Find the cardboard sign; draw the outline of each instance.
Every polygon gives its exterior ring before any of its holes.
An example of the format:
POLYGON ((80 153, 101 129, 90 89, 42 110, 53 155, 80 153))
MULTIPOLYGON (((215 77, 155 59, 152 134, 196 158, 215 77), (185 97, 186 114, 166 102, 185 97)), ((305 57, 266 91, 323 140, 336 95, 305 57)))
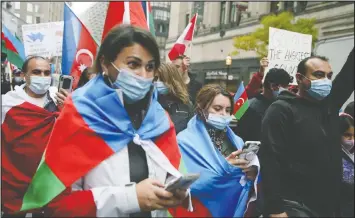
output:
POLYGON ((273 68, 281 68, 287 71, 293 78, 292 85, 297 85, 295 76, 297 72, 297 67, 300 61, 307 57, 311 56, 312 42, 312 35, 302 34, 298 33, 270 27, 269 30, 269 40, 268 53, 269 65, 267 70, 273 68))

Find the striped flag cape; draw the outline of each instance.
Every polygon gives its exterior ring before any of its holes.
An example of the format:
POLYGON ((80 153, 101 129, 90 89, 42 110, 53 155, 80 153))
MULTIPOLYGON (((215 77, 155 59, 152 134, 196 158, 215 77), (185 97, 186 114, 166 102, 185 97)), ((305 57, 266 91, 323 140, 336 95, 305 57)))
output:
MULTIPOLYGON (((38 169, 23 199, 21 210, 27 210, 41 207, 47 204, 66 189, 70 189, 71 185, 113 154, 120 151, 131 141, 139 136, 140 140, 149 142, 142 147, 148 146, 154 154, 160 154, 164 156, 166 160, 163 167, 171 167, 175 169, 166 171, 175 176, 179 168, 181 157, 177 143, 174 127, 168 115, 157 101, 158 95, 156 90, 153 92, 149 108, 140 128, 136 131, 132 125, 129 117, 122 103, 117 90, 107 86, 101 74, 88 82, 87 85, 75 91, 66 101, 63 109, 59 117, 56 122, 55 126, 38 169), (150 146, 153 142, 154 146, 150 146)), ((76 208, 75 203, 81 203, 71 200, 70 203, 62 203, 60 207, 70 207, 74 214, 76 208)), ((155 161, 157 161, 150 152, 145 152, 155 161)), ((92 195, 86 198, 86 201, 90 200, 92 195)), ((95 205, 94 200, 90 205, 95 205)), ((87 210, 89 205, 84 206, 87 210)), ((73 191, 73 196, 77 193, 73 191)))
POLYGON ((108 7, 106 16, 105 23, 102 35, 102 41, 106 37, 107 33, 115 26, 121 24, 129 24, 143 28, 149 30, 154 36, 155 34, 154 21, 151 10, 150 2, 144 1, 139 2, 139 1, 135 2, 129 1, 110 1, 108 7))
MULTIPOLYGON (((177 217, 242 217, 247 207, 249 198, 249 192, 254 182, 245 179, 245 175, 240 168, 230 165, 214 146, 203 122, 195 116, 189 121, 187 129, 178 134, 178 142, 184 164, 184 170, 188 173, 200 173, 200 178, 191 187, 192 200, 194 208, 193 212, 188 212, 182 208, 178 208, 170 212, 177 217)), ((244 143, 242 139, 235 135, 228 126, 226 134, 236 150, 242 148, 244 143)), ((257 158, 255 164, 259 165, 257 158)), ((257 181, 254 181, 255 188, 257 181)))
POLYGON ((14 35, 7 29, 5 25, 2 25, 2 34, 1 32, 2 47, 1 51, 7 54, 7 58, 9 62, 18 67, 22 67, 22 65, 25 59, 26 59, 24 50, 24 46, 22 42, 14 35))
MULTIPOLYGON (((3 212, 10 213, 20 210, 23 197, 28 187, 40 161, 46 145, 49 139, 56 118, 59 114, 56 112, 52 113, 27 101, 27 95, 24 90, 25 83, 21 86, 16 86, 14 91, 11 91, 2 96, 2 118, 1 131, 2 135, 1 140, 1 156, 2 160, 1 169, 2 173, 1 182, 2 199, 3 212)), ((57 89, 51 86, 50 90, 52 97, 57 89)))
POLYGON ((243 81, 242 81, 234 97, 234 109, 233 113, 237 120, 240 120, 249 107, 249 103, 248 98, 246 91, 244 87, 243 81))

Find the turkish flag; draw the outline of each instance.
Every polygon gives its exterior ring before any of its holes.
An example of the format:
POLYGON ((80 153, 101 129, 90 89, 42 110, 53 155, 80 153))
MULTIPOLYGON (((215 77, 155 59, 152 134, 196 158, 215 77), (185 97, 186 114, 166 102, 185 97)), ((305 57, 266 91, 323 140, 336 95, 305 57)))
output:
POLYGON ((73 89, 76 88, 82 72, 85 68, 93 66, 98 47, 95 41, 87 29, 69 7, 66 3, 64 9, 64 25, 62 57, 62 75, 70 75, 74 77, 73 89))

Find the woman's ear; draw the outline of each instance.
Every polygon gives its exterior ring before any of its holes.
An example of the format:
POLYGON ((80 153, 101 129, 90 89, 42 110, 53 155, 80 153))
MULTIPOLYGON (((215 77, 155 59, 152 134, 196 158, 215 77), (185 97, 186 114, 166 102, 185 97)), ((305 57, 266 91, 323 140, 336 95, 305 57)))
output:
POLYGON ((104 74, 108 75, 108 70, 106 62, 105 64, 105 59, 103 55, 100 59, 100 64, 103 71, 103 75, 104 74))

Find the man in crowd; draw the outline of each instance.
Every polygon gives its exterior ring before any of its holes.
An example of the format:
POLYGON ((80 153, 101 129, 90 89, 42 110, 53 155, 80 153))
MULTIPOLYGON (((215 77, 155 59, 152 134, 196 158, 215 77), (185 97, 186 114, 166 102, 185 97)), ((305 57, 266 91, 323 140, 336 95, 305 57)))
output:
POLYGON ((354 49, 353 49, 342 69, 332 83, 332 70, 327 58, 316 56, 309 57, 299 62, 296 77, 300 92, 296 95, 290 92, 282 92, 279 96, 278 100, 269 107, 262 122, 262 144, 258 153, 261 165, 261 173, 264 196, 264 216, 271 217, 313 217, 317 216, 332 217, 339 215, 340 189, 342 174, 341 145, 339 147, 339 110, 354 90, 354 49))
MULTIPOLYGON (((261 141, 261 123, 265 113, 266 109, 274 102, 281 91, 287 90, 288 86, 291 81, 291 77, 289 75, 285 70, 281 69, 271 68, 265 77, 262 93, 258 94, 253 98, 249 100, 249 108, 243 116, 239 121, 237 127, 235 131, 244 141, 261 141)), ((260 72, 263 72, 266 66, 268 65, 262 64, 260 72)))
POLYGON ((26 83, 15 87, 15 89, 2 96, 2 136, 1 140, 2 152, 2 184, 1 188, 2 192, 2 210, 6 217, 16 216, 17 217, 25 217, 26 214, 12 214, 21 208, 22 199, 35 172, 42 157, 43 152, 48 140, 60 108, 68 94, 62 89, 59 94, 56 87, 50 87, 51 81, 50 64, 43 58, 38 56, 34 56, 27 59, 24 63, 22 69, 26 79, 26 83))
POLYGON ((184 81, 188 88, 189 93, 191 102, 195 105, 195 101, 198 91, 202 88, 202 84, 195 80, 195 78, 189 71, 190 62, 190 58, 184 55, 177 57, 173 62, 175 65, 180 71, 182 75, 184 81))

